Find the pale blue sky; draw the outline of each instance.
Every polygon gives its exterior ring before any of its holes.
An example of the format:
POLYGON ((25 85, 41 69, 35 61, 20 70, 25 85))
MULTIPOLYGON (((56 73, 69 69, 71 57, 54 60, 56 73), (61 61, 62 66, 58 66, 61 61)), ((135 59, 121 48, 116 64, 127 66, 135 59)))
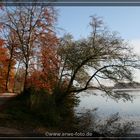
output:
POLYGON ((114 7, 116 6, 110 7, 92 6, 86 7, 88 6, 82 7, 81 6, 77 7, 64 6, 62 7, 57 7, 58 10, 59 8, 58 25, 58 26, 66 30, 66 32, 72 33, 73 35, 76 39, 80 37, 81 36, 83 37, 87 35, 90 31, 88 24, 90 20, 90 16, 95 14, 98 16, 99 16, 103 17, 104 21, 109 28, 114 31, 118 31, 123 38, 126 39, 131 40, 140 39, 140 7, 114 7))

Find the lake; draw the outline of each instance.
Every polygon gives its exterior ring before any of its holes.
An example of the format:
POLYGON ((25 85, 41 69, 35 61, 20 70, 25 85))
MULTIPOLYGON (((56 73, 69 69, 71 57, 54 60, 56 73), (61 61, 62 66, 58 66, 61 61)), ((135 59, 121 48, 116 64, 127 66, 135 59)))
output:
MULTIPOLYGON (((130 89, 132 90, 127 90, 124 92, 131 96, 131 100, 126 100, 123 98, 118 98, 116 99, 106 95, 105 93, 97 90, 90 90, 86 92, 82 92, 78 95, 80 98, 80 102, 78 108, 77 106, 77 110, 82 112, 87 109, 91 109, 90 110, 97 108, 97 110, 96 112, 101 119, 105 119, 111 115, 117 113, 119 113, 119 117, 120 116, 122 121, 134 121, 135 123, 135 131, 131 133, 135 133, 140 134, 140 90, 135 90, 130 89)), ((117 93, 119 94, 122 93, 123 95, 123 90, 121 90, 117 93)), ((94 110, 93 113, 95 112, 94 110)))

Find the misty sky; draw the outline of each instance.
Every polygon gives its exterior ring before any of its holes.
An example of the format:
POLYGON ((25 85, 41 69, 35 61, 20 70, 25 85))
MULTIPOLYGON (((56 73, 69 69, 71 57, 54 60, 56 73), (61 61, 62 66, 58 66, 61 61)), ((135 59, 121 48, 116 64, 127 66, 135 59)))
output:
MULTIPOLYGON (((90 32, 90 25, 89 27, 90 16, 95 15, 102 17, 105 23, 111 31, 117 31, 122 38, 129 42, 130 45, 133 46, 135 52, 140 55, 140 7, 114 7, 116 6, 110 7, 101 6, 95 7, 97 6, 81 7, 82 6, 76 7, 64 6, 62 7, 57 7, 58 11, 58 25, 56 25, 64 30, 61 30, 60 32, 60 36, 65 33, 70 33, 75 37, 73 38, 78 39, 82 37, 86 37, 90 32)), ((140 82, 140 71, 137 71, 135 75, 135 81, 136 81, 140 82)))

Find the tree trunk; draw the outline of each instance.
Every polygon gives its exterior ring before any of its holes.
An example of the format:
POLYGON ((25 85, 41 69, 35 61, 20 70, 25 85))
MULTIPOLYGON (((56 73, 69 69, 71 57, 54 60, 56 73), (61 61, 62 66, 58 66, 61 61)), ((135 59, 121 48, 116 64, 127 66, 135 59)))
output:
POLYGON ((6 80, 6 85, 5 90, 8 91, 9 91, 9 86, 8 88, 10 78, 10 74, 11 66, 11 62, 9 62, 8 67, 7 75, 6 80))
POLYGON ((28 64, 26 64, 25 74, 24 81, 24 87, 23 91, 25 91, 27 87, 27 82, 28 70, 28 64))
POLYGON ((13 55, 13 48, 11 54, 9 61, 7 74, 6 81, 6 85, 5 90, 8 91, 9 91, 9 87, 8 87, 10 80, 10 74, 12 61, 13 55))

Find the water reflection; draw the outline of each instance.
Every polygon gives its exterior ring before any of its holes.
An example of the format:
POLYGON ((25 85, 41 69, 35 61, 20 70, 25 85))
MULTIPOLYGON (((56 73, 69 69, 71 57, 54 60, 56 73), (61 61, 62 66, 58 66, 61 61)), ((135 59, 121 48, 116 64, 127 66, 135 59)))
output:
POLYGON ((78 127, 81 132, 90 132, 94 135, 93 136, 112 137, 116 137, 129 136, 130 134, 134 129, 134 123, 132 122, 127 121, 123 122, 121 120, 121 116, 120 118, 119 113, 116 113, 111 115, 107 118, 103 120, 102 118, 101 120, 97 113, 97 108, 96 108, 91 111, 92 110, 85 110, 84 112, 76 114, 80 117, 78 117, 80 124, 79 122, 79 127, 78 127), (83 129, 84 127, 84 131, 83 129))
MULTIPOLYGON (((134 96, 129 94, 129 93, 121 91, 114 91, 116 92, 112 92, 108 95, 107 93, 108 96, 118 102, 120 101, 118 100, 123 100, 124 102, 129 101, 133 102, 134 96)), ((105 95, 106 95, 106 94, 105 93, 105 95)))
POLYGON ((118 112, 123 121, 134 121, 136 125, 136 126, 139 130, 139 134, 140 132, 140 113, 139 109, 140 105, 140 91, 132 91, 132 89, 129 93, 129 91, 125 92, 119 91, 112 93, 111 96, 100 91, 96 90, 97 91, 88 91, 88 93, 83 92, 79 94, 80 99, 80 103, 77 109, 77 110, 81 110, 81 113, 82 111, 87 109, 91 110, 95 108, 98 108, 97 112, 101 119, 101 120, 106 118, 112 114, 114 114, 118 112))

